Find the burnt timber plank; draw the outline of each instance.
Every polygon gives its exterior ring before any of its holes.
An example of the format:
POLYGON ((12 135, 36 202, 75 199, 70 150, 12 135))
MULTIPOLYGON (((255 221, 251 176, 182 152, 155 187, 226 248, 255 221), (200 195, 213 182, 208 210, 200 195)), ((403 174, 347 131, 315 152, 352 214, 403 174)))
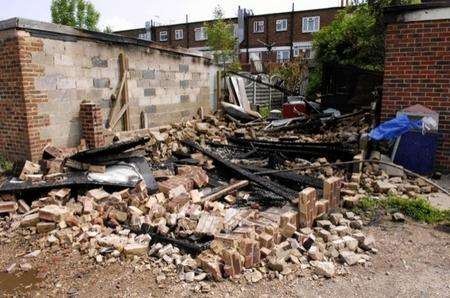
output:
POLYGON ((281 196, 282 197, 287 200, 295 199, 297 196, 297 192, 289 189, 285 187, 271 181, 265 178, 255 175, 239 166, 223 159, 214 153, 201 147, 197 144, 191 141, 183 141, 183 144, 196 150, 201 152, 205 155, 214 160, 216 163, 229 169, 236 174, 240 178, 246 179, 256 184, 262 188, 270 191, 281 196))

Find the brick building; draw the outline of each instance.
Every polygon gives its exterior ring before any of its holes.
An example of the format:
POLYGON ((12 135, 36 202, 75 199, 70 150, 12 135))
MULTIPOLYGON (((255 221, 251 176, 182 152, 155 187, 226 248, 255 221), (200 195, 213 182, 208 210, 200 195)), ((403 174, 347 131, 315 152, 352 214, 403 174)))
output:
POLYGON ((397 111, 415 104, 420 104, 439 113, 439 128, 440 138, 437 155, 437 162, 439 167, 450 169, 450 4, 447 0, 443 2, 435 1, 426 1, 422 4, 399 7, 393 7, 386 9, 386 24, 387 22, 385 45, 386 50, 384 76, 382 107, 382 121, 394 116, 397 111))
POLYGON ((0 155, 12 160, 27 159, 36 160, 40 159, 44 146, 49 143, 63 147, 74 147, 80 144, 80 139, 84 138, 89 146, 94 147, 101 146, 105 141, 103 137, 125 130, 133 130, 152 127, 191 118, 200 107, 208 111, 214 103, 215 83, 217 70, 206 54, 182 50, 167 49, 146 41, 115 35, 78 30, 71 27, 16 18, 0 21, 0 155), (117 107, 111 97, 116 95, 122 78, 120 56, 125 57, 126 79, 126 89, 129 105, 127 111, 129 121, 126 125, 120 121, 113 129, 106 130, 107 125, 111 120, 112 110, 117 107))
MULTIPOLYGON (((342 7, 334 7, 321 9, 298 11, 293 10, 289 12, 258 15, 253 15, 246 10, 239 9, 237 18, 226 19, 234 24, 235 34, 240 40, 240 60, 243 65, 249 64, 250 60, 275 61, 282 62, 298 55, 303 51, 307 57, 311 57, 312 43, 312 34, 321 28, 330 24, 342 7), (267 45, 271 45, 270 51, 267 45)), ((122 35, 154 41, 169 47, 181 47, 204 51, 208 51, 207 42, 206 25, 214 20, 207 21, 158 26, 154 26, 150 23, 146 28, 141 28, 114 32, 122 35)))

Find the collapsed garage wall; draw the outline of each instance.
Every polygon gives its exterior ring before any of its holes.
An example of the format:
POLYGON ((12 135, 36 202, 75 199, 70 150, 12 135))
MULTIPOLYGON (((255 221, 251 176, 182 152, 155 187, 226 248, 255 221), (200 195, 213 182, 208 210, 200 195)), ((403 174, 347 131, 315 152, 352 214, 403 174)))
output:
POLYGON ((81 101, 89 100, 101 108, 104 124, 109 121, 109 116, 112 105, 111 95, 116 93, 120 83, 119 54, 123 53, 128 61, 128 84, 130 129, 157 126, 192 117, 199 107, 209 110, 211 105, 216 71, 209 58, 195 52, 179 51, 157 47, 148 42, 107 34, 77 30, 70 27, 21 19, 11 19, 0 22, 0 53, 15 58, 14 62, 0 60, 0 104, 9 106, 8 112, 0 113, 0 124, 3 132, 0 144, 0 153, 11 159, 25 158, 38 159, 45 144, 50 142, 55 145, 72 147, 79 144, 81 136, 81 126, 79 117, 81 101), (9 77, 2 73, 10 73, 9 77), (14 70, 10 66, 13 62, 14 70), (15 92, 11 91, 13 85, 15 92))

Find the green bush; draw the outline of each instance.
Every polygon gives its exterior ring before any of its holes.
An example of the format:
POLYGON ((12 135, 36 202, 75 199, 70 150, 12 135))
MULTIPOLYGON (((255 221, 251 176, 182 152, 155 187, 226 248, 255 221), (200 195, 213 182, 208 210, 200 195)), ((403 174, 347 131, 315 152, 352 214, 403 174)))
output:
POLYGON ((13 165, 13 163, 7 160, 7 159, 0 155, 0 169, 1 167, 4 171, 8 172, 12 171, 13 165))

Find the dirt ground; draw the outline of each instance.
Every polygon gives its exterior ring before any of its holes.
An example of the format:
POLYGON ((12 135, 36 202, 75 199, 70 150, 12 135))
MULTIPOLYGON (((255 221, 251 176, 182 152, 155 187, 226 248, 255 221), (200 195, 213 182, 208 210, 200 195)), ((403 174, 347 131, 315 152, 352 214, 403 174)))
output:
POLYGON ((255 284, 248 284, 244 277, 236 281, 190 283, 180 282, 176 276, 169 277, 160 284, 155 283, 157 274, 152 266, 130 261, 104 265, 95 264, 86 256, 80 256, 76 251, 59 249, 43 251, 38 257, 26 259, 22 256, 36 248, 29 246, 31 236, 16 237, 0 244, 0 268, 5 268, 14 263, 21 264, 25 260, 31 264, 33 269, 18 276, 14 274, 0 273, 0 296, 10 296, 14 295, 34 297, 45 296, 96 297, 184 297, 196 295, 228 297, 260 297, 325 296, 350 297, 357 296, 380 297, 450 297, 450 233, 441 228, 410 222, 403 224, 384 219, 376 226, 365 228, 365 233, 372 233, 377 241, 378 254, 373 256, 370 266, 357 265, 347 268, 348 273, 331 279, 318 278, 311 275, 308 269, 288 275, 282 278, 264 279, 255 284), (199 289, 203 283, 210 289, 207 293, 202 293, 199 289))
MULTIPOLYGON (((431 204, 437 208, 444 210, 446 209, 450 209, 450 196, 447 195, 441 192, 430 195, 428 198, 431 204)), ((450 191, 450 175, 442 175, 441 179, 434 181, 437 183, 441 186, 450 191)))

